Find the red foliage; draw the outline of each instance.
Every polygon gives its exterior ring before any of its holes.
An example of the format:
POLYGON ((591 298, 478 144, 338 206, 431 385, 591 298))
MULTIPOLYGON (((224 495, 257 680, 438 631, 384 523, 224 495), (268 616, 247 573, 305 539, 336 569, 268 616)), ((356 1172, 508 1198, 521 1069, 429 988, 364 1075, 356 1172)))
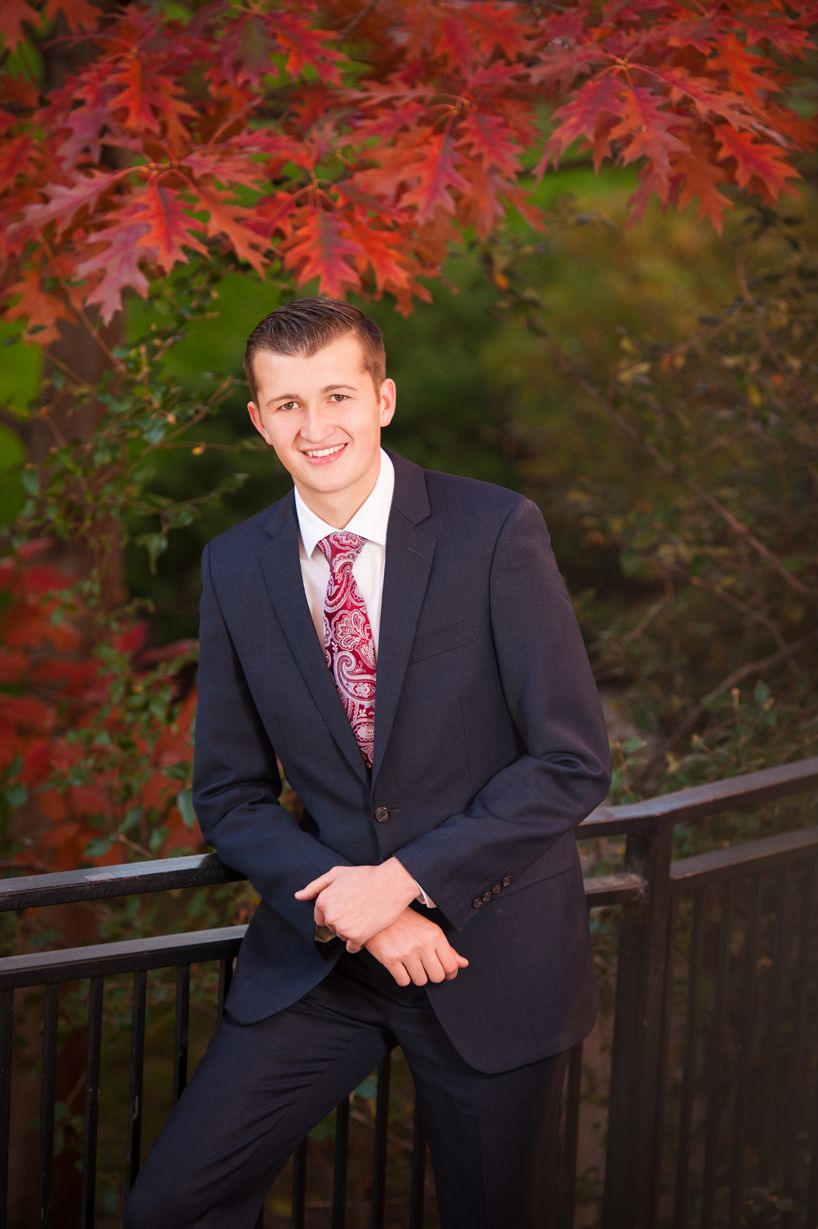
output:
MULTIPOLYGON (((88 854, 85 848, 92 837, 102 838, 117 831, 127 805, 123 799, 117 748, 128 747, 128 755, 145 770, 139 788, 139 803, 146 815, 167 828, 164 841, 149 853, 160 856, 172 849, 191 845, 191 836, 175 804, 181 783, 164 772, 169 766, 188 763, 191 757, 190 733, 196 699, 192 693, 181 701, 171 725, 162 725, 159 739, 152 736, 157 732, 132 720, 121 705, 108 707, 111 678, 97 658, 86 654, 79 658, 81 639, 75 619, 53 619, 71 577, 36 560, 47 544, 41 541, 24 548, 22 561, 0 560, 0 775, 26 786, 32 803, 31 821, 43 830, 34 833, 38 857, 46 869, 68 869, 84 864, 111 864, 125 860, 125 849, 134 846, 118 839, 104 852, 88 854), (96 754, 75 737, 92 728, 98 736, 96 754)), ((110 647, 127 655, 134 664, 135 687, 140 687, 140 665, 146 628, 135 624, 112 640, 110 647)), ((22 865, 28 861, 26 853, 17 855, 22 865)))
POLYGON ((795 152, 815 148, 816 126, 788 106, 785 90, 795 62, 813 50, 818 4, 811 0, 731 0, 705 8, 680 0, 581 0, 566 9, 496 0, 380 0, 267 0, 250 8, 216 0, 197 7, 187 22, 141 0, 105 14, 87 0, 4 0, 0 30, 11 45, 61 11, 72 40, 82 42, 87 59, 68 81, 43 95, 9 73, 0 124, 4 146, 0 240, 11 317, 25 319, 48 342, 72 295, 97 306, 106 321, 120 308, 124 289, 147 293, 148 280, 218 243, 261 272, 272 262, 300 284, 316 279, 322 292, 393 293, 404 311, 415 296, 429 297, 420 278, 435 276, 449 244, 469 226, 485 239, 512 206, 540 225, 523 185, 533 162, 539 175, 579 140, 598 168, 607 162, 634 163, 641 181, 631 203, 636 218, 653 195, 667 206, 695 205, 717 228, 733 200, 726 187, 774 201, 793 187, 795 152), (538 136, 543 113, 549 113, 547 140, 538 136))

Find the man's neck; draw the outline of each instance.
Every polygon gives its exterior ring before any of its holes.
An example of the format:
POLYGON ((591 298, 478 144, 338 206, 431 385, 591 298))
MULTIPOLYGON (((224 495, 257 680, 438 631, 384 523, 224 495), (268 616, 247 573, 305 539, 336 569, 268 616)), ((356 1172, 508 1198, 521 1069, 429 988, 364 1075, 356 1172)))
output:
POLYGON ((379 471, 376 471, 370 485, 364 492, 346 490, 324 494, 318 494, 313 491, 306 492, 298 488, 299 496, 310 510, 319 518, 336 529, 343 529, 352 519, 369 497, 376 486, 379 471))

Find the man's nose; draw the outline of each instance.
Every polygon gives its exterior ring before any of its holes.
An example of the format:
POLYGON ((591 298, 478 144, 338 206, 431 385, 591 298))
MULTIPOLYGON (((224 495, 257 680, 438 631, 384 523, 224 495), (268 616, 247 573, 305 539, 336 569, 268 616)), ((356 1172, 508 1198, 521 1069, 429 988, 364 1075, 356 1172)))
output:
POLYGON ((301 436, 307 441, 313 443, 319 442, 326 437, 328 430, 331 426, 325 408, 319 405, 312 405, 306 404, 304 410, 304 414, 301 426, 301 436))

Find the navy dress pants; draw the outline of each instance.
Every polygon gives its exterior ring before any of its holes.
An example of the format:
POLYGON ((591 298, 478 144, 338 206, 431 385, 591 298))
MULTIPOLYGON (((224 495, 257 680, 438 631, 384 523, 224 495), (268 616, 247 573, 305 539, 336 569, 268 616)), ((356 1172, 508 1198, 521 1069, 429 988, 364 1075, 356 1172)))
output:
POLYGON ((549 1229, 556 1226, 556 1162, 560 1101, 568 1051, 498 1074, 482 1074, 463 1061, 440 1026, 422 987, 399 987, 383 967, 365 951, 354 955, 343 954, 333 971, 304 998, 286 1010, 249 1025, 237 1024, 226 1011, 203 1057, 145 1161, 126 1202, 124 1229, 253 1229, 267 1190, 303 1136, 375 1068, 392 1047, 401 1045, 411 1071, 432 1157, 441 1229, 549 1229))

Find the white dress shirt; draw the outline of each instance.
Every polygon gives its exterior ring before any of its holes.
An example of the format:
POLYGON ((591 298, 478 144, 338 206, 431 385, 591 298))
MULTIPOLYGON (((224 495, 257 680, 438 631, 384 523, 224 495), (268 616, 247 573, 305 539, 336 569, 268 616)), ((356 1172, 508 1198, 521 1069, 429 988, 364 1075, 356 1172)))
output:
MULTIPOLYGON (((371 493, 344 528, 346 532, 355 533, 366 540, 353 565, 353 575, 366 605, 377 655, 385 565, 387 529, 394 488, 394 467, 387 453, 381 448, 379 474, 371 493)), ((323 643, 323 611, 330 574, 329 562, 317 545, 319 541, 338 529, 323 520, 307 506, 296 487, 294 494, 300 536, 299 545, 300 566, 306 597, 319 640, 323 643)), ((418 883, 419 898, 428 908, 436 907, 418 883)))
MULTIPOLYGON (((344 528, 346 532, 356 533, 367 540, 353 564, 353 574, 365 602, 377 654, 386 552, 387 529, 394 487, 394 468, 388 455, 381 449, 379 474, 372 492, 344 528)), ((307 506, 296 488, 295 501, 300 533, 299 547, 301 570, 307 600, 319 640, 323 641, 323 611, 330 574, 329 562, 317 545, 320 540, 338 530, 319 517, 307 506)))

